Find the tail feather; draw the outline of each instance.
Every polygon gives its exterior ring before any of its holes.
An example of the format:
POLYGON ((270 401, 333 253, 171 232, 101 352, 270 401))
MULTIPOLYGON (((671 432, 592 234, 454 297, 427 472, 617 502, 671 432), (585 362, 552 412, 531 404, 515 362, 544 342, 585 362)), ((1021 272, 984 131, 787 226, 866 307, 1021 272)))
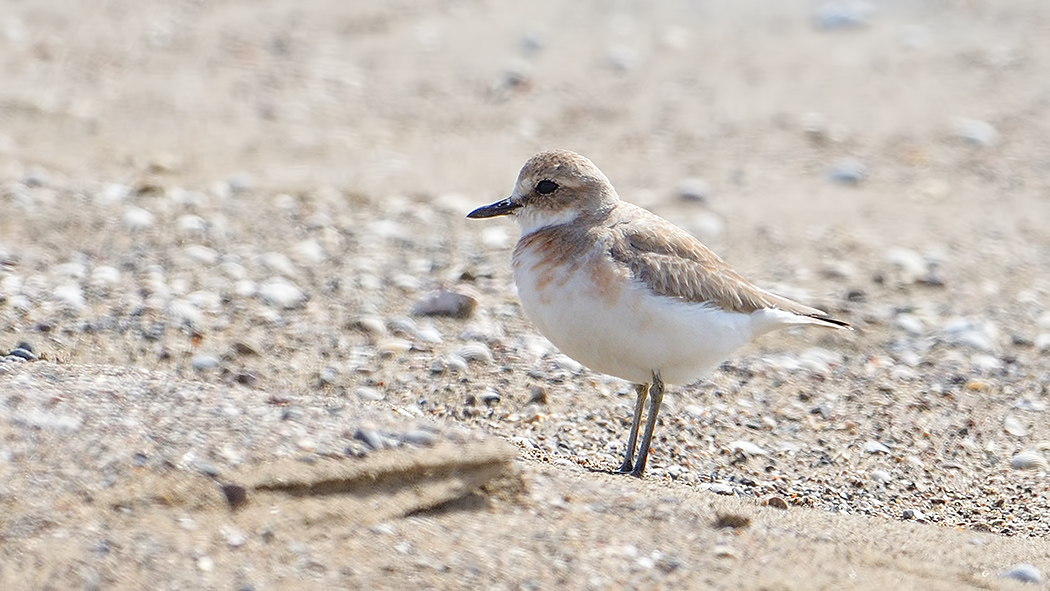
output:
POLYGON ((814 324, 836 328, 850 330, 854 330, 850 324, 844 321, 833 318, 825 314, 810 314, 805 316, 812 320, 814 324))

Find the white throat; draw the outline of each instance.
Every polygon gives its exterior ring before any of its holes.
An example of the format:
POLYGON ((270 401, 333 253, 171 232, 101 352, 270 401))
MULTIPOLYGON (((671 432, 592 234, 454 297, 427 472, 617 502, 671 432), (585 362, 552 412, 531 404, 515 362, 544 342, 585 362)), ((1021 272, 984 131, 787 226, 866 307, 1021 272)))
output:
POLYGON ((579 216, 579 212, 570 208, 563 209, 559 211, 539 210, 526 206, 516 211, 515 216, 521 230, 521 235, 525 236, 543 228, 553 226, 565 224, 573 221, 579 216))

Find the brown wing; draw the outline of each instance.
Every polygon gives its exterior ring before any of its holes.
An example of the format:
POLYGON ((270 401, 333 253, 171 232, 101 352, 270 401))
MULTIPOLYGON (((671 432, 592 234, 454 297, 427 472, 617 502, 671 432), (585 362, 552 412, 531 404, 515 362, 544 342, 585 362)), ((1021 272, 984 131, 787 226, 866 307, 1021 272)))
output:
POLYGON ((775 308, 818 319, 836 325, 847 326, 842 322, 831 319, 823 312, 761 289, 746 280, 697 239, 663 219, 642 210, 643 216, 631 211, 630 219, 622 218, 611 227, 616 236, 609 251, 613 259, 627 267, 632 276, 658 294, 697 303, 711 303, 728 310, 749 313, 768 308, 775 308))

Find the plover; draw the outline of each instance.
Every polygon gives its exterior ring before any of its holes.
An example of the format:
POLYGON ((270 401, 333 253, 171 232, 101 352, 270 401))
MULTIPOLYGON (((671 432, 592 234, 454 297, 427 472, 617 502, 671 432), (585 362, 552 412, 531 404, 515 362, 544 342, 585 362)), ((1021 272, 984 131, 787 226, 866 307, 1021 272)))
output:
POLYGON ((510 197, 468 213, 469 219, 514 215, 522 231, 512 255, 513 276, 524 311, 541 333, 563 352, 592 370, 635 383, 636 403, 622 471, 639 477, 643 474, 666 383, 687 384, 701 377, 741 346, 768 331, 801 324, 850 329, 849 325, 819 310, 763 290, 742 277, 697 239, 684 230, 642 208, 620 200, 610 181, 589 159, 564 149, 538 153, 524 164, 510 197), (647 397, 650 401, 646 426, 635 461, 638 433, 647 397))

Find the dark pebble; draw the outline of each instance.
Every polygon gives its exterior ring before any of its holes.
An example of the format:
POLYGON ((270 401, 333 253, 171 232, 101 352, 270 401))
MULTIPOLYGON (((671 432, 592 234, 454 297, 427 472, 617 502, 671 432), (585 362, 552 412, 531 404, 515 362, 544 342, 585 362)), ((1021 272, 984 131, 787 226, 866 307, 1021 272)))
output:
POLYGON ((20 358, 26 361, 35 361, 40 358, 34 353, 30 344, 25 342, 21 342, 7 355, 14 357, 20 358))
POLYGON ((246 488, 237 484, 227 484, 222 485, 221 489, 227 501, 231 508, 239 508, 247 503, 248 497, 246 488))
POLYGON ((528 403, 544 404, 544 405, 548 403, 548 390, 545 386, 539 385, 534 385, 531 389, 530 397, 528 403))
POLYGON ((750 518, 744 515, 725 513, 719 513, 714 523, 714 527, 720 529, 742 529, 748 527, 751 522, 750 518))
POLYGON ((847 292, 846 299, 851 302, 862 303, 867 300, 867 294, 863 290, 859 289, 852 289, 847 292))
POLYGON ((257 376, 249 372, 239 372, 235 374, 234 379, 237 383, 242 385, 249 386, 253 385, 257 381, 257 376))

